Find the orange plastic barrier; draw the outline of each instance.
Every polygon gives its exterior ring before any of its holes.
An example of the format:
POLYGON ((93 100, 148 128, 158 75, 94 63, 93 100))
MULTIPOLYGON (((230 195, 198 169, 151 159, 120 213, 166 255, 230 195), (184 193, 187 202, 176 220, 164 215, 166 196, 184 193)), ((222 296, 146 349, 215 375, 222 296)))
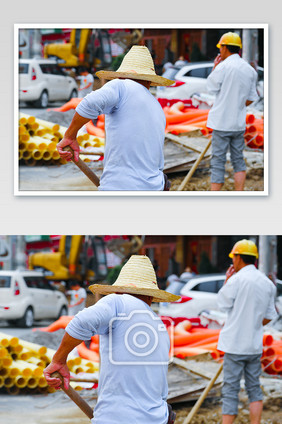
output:
POLYGON ((216 336, 208 337, 206 338, 196 342, 195 343, 191 343, 190 346, 193 347, 200 347, 204 344, 217 342, 215 343, 217 344, 219 336, 220 335, 214 335, 216 336))
POLYGON ((254 115, 252 114, 247 114, 246 117, 246 124, 252 124, 255 120, 256 119, 254 115))
POLYGON ((99 128, 98 127, 94 125, 92 121, 89 121, 86 125, 86 129, 89 134, 102 138, 105 138, 105 131, 103 129, 99 128))
POLYGON ((263 346, 271 346, 274 342, 273 336, 270 334, 266 334, 266 332, 263 336, 263 346))
POLYGON ((253 124, 249 125, 247 125, 246 130, 246 134, 254 134, 258 132, 263 132, 264 128, 264 124, 263 119, 256 119, 253 124))
POLYGON ((197 127, 197 124, 193 125, 194 124, 188 125, 178 124, 180 125, 168 125, 166 129, 166 132, 169 132, 173 134, 177 134, 189 132, 194 131, 198 129, 201 130, 201 131, 203 135, 207 135, 209 132, 209 130, 205 127, 197 127))
POLYGON ((192 324, 189 320, 185 320, 177 324, 174 328, 174 334, 177 335, 183 334, 187 334, 187 332, 192 328, 192 324))
POLYGON ((184 112, 181 114, 176 114, 166 115, 167 124, 169 125, 174 124, 178 124, 188 120, 194 118, 201 116, 202 116, 204 120, 204 117, 207 117, 209 110, 191 109, 191 111, 185 112, 184 112))
POLYGON ((190 356, 194 356, 205 353, 209 353, 209 350, 204 349, 200 348, 194 348, 186 346, 184 346, 180 347, 174 348, 174 356, 175 356, 179 358, 184 358, 190 356))
POLYGON ((48 326, 47 327, 37 328, 33 330, 39 330, 45 332, 54 332, 60 329, 65 329, 68 324, 73 318, 73 316, 61 316, 60 318, 48 326))
POLYGON ((77 349, 79 356, 85 359, 90 360, 94 362, 99 362, 99 354, 87 348, 84 342, 83 342, 77 346, 77 349))
POLYGON ((97 344, 93 342, 91 342, 89 348, 90 350, 95 352, 99 353, 99 344, 97 344))
POLYGON ((70 101, 61 106, 62 107, 47 109, 50 110, 62 112, 65 112, 71 110, 71 109, 75 109, 82 100, 82 98, 72 98, 70 101))
POLYGON ((190 332, 193 334, 194 333, 202 333, 210 336, 214 335, 218 335, 220 333, 221 329, 217 329, 203 328, 192 328, 190 332))
POLYGON ((207 335, 203 333, 199 332, 200 333, 190 333, 178 335, 175 335, 174 340, 174 346, 182 346, 200 341, 201 340, 205 340, 207 339, 207 335))

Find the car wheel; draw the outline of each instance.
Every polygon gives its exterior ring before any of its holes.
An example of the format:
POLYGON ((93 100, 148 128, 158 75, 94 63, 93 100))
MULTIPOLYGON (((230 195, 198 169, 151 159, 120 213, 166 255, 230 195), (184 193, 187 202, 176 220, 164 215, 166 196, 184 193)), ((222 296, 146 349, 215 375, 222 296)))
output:
POLYGON ((32 326, 34 322, 34 315, 33 310, 30 306, 26 311, 23 317, 17 321, 17 325, 20 327, 28 328, 32 327, 32 326))
POLYGON ((78 91, 75 89, 73 89, 68 100, 70 101, 72 98, 77 98, 78 96, 78 91))
POLYGON ((48 93, 45 89, 41 94, 40 98, 36 101, 34 102, 34 106, 36 107, 43 108, 47 108, 49 102, 49 98, 48 93))
POLYGON ((66 306, 63 306, 60 311, 57 318, 58 320, 61 316, 65 316, 68 315, 68 310, 66 306))

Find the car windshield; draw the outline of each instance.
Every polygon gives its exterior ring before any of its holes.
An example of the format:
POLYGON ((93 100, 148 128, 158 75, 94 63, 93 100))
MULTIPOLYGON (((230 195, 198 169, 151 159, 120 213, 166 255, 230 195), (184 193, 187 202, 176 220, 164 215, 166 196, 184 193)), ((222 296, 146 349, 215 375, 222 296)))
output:
POLYGON ((11 277, 9 276, 1 276, 0 279, 0 289, 3 288, 10 288, 11 284, 11 277))
POLYGON ((19 63, 19 74, 27 74, 29 69, 29 64, 25 63, 21 63, 20 65, 19 63))
POLYGON ((165 78, 174 80, 176 78, 174 78, 176 74, 179 70, 181 68, 173 67, 169 67, 163 74, 162 76, 165 78))
POLYGON ((208 292, 212 293, 216 293, 219 291, 223 284, 224 280, 210 280, 212 281, 200 282, 190 289, 194 291, 208 292))

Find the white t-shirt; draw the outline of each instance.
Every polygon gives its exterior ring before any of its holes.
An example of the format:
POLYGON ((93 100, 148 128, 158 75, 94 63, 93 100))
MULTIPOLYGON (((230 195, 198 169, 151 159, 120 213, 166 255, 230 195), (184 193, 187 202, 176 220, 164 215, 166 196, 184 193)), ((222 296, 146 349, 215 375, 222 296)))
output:
POLYGON ((69 312, 70 315, 74 315, 78 313, 80 311, 85 308, 87 294, 85 289, 81 287, 80 289, 76 290, 71 290, 66 293, 71 295, 71 296, 69 312), (84 299, 84 301, 78 305, 74 306, 79 300, 84 299))
POLYGON ((241 131, 245 130, 246 124, 246 100, 254 101, 259 98, 256 88, 257 77, 257 73, 252 66, 251 66, 237 54, 232 54, 216 66, 207 79, 207 89, 209 93, 217 95, 215 101, 209 113, 207 123, 207 127, 220 131, 241 131))
POLYGON ((167 331, 162 321, 145 302, 133 296, 126 294, 111 294, 104 297, 94 305, 85 309, 76 315, 66 328, 66 332, 72 337, 83 340, 88 340, 95 334, 99 334, 100 348, 100 370, 98 390, 98 400, 94 412, 93 424, 129 424, 138 423, 167 424, 168 414, 166 399, 168 394, 167 377, 169 350, 170 343, 167 331))
POLYGON ((80 86, 79 97, 83 97, 92 92, 93 91, 93 87, 94 79, 93 75, 89 73, 90 74, 84 75, 83 74, 80 78, 80 86), (90 87, 86 88, 85 87, 90 83, 91 83, 90 87))
POLYGON ((104 170, 100 182, 99 190, 142 190, 146 191, 155 190, 163 191, 164 185, 163 167, 164 163, 163 148, 165 133, 166 120, 161 106, 148 89, 135 81, 115 79, 108 82, 100 89, 94 91, 85 97, 76 108, 76 112, 85 118, 96 119, 98 115, 105 114, 105 120, 106 142, 104 160, 104 170))
POLYGON ((272 281, 269 279, 253 265, 247 265, 231 277, 218 293, 218 305, 221 310, 228 313, 228 317, 224 326, 220 333, 218 345, 218 349, 224 352, 235 354, 260 354, 262 351, 263 327, 262 323, 264 318, 271 320, 276 318, 277 314, 274 304, 276 288, 272 281))

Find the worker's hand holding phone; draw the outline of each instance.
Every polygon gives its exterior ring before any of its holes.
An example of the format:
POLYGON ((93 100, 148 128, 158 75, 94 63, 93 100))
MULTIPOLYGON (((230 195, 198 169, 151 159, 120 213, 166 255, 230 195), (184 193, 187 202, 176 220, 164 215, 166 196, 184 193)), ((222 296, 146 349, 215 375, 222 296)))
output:
POLYGON ((226 272, 226 279, 224 283, 225 284, 231 276, 235 274, 235 270, 233 265, 230 265, 226 272))
POLYGON ((214 65, 213 69, 215 69, 215 68, 222 60, 221 56, 222 55, 218 54, 215 59, 214 61, 214 65))

